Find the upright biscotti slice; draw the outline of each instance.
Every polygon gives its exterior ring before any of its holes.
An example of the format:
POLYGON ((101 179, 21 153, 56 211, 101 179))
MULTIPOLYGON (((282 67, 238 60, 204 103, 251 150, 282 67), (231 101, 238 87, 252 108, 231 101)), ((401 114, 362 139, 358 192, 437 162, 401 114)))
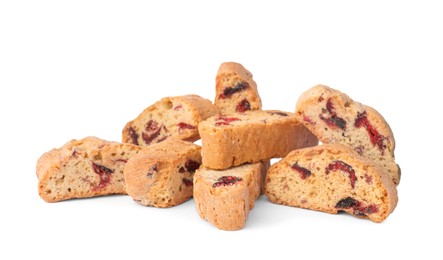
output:
POLYGON ((151 206, 163 208, 178 205, 188 200, 193 195, 193 177, 194 173, 201 165, 201 147, 192 143, 179 140, 168 140, 160 143, 151 145, 129 160, 124 170, 124 174, 127 191, 134 201, 145 206, 151 206))
POLYGON ((327 144, 319 146, 296 150, 290 153, 283 159, 271 166, 267 174, 265 186, 265 193, 269 200, 274 203, 316 210, 335 214, 340 210, 356 216, 369 219, 375 222, 381 222, 386 219, 396 206, 398 200, 396 186, 383 172, 381 168, 368 159, 359 155, 349 145, 335 144, 327 144))
POLYGON ((127 123, 122 132, 122 141, 126 143, 132 143, 137 145, 146 146, 163 141, 169 138, 173 138, 181 140, 192 141, 198 140, 199 136, 197 128, 198 123, 203 120, 218 113, 218 109, 208 100, 196 95, 186 95, 184 96, 166 97, 145 109, 137 118, 127 123))
POLYGON ((202 140, 202 159, 204 167, 215 169, 225 169, 245 163, 252 163, 273 158, 280 158, 285 156, 291 151, 295 149, 312 146, 318 144, 317 138, 305 127, 297 120, 294 114, 280 111, 269 111, 255 110, 242 113, 237 113, 226 115, 220 115, 214 116, 200 123, 198 127, 202 140))
POLYGON ((206 168, 200 168, 196 173, 194 179, 194 200, 196 204, 197 210, 201 218, 206 220, 220 229, 225 230, 237 230, 243 228, 246 222, 249 212, 254 206, 255 200, 260 196, 262 183, 269 165, 269 161, 265 162, 260 162, 252 164, 246 164, 224 170, 213 170, 206 168))
POLYGON ((299 120, 318 137, 321 142, 326 143, 341 143, 350 145, 360 154, 373 160, 385 170, 395 184, 398 185, 400 180, 400 168, 395 162, 394 152, 395 146, 395 142, 393 134, 390 127, 383 117, 374 109, 370 107, 354 101, 347 95, 337 90, 321 85, 317 85, 301 95, 297 103, 296 110, 296 115, 299 120))
POLYGON ((82 198, 114 194, 126 194, 123 171, 124 166, 130 157, 138 153, 142 148, 136 145, 113 142, 106 141, 95 137, 87 137, 80 140, 72 140, 68 142, 60 148, 52 150, 44 154, 38 159, 36 168, 37 176, 39 181, 38 186, 39 195, 47 202, 55 202, 75 198, 82 198))
POLYGON ((214 103, 220 110, 222 114, 240 112, 244 112, 250 110, 259 110, 262 106, 261 99, 257 89, 257 85, 253 79, 253 75, 240 64, 233 62, 225 62, 220 65, 216 78, 216 95, 214 103))

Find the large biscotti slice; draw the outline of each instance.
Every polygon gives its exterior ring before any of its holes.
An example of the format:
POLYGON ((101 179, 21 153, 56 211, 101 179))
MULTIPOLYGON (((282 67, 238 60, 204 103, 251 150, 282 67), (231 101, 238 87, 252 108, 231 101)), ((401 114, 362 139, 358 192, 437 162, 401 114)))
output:
POLYGON ((60 148, 52 150, 44 154, 38 159, 36 168, 37 176, 39 181, 38 186, 39 195, 47 202, 53 202, 75 198, 82 198, 114 194, 126 194, 123 171, 124 166, 130 157, 138 153, 142 148, 136 145, 113 142, 106 141, 95 137, 87 137, 80 140, 72 140, 68 142, 60 148))
POLYGON ((124 174, 127 193, 131 196, 133 200, 142 205, 147 206, 162 207, 160 208, 171 207, 180 204, 188 200, 193 195, 193 177, 194 173, 201 165, 201 147, 192 143, 179 140, 168 140, 160 143, 151 145, 129 160, 124 170, 124 174))
POLYGON ((285 156, 291 151, 295 149, 312 146, 318 144, 317 138, 305 127, 296 118, 294 114, 280 111, 269 111, 255 110, 242 113, 238 113, 214 116, 200 123, 198 127, 202 140, 202 159, 204 167, 215 169, 225 169, 245 163, 252 163, 273 158, 280 158, 285 156))
POLYGON ((240 112, 244 112, 250 110, 259 110, 262 106, 261 99, 257 89, 257 85, 253 79, 253 75, 240 64, 233 62, 225 62, 220 65, 216 78, 216 95, 214 103, 220 110, 222 114, 240 112))
POLYGON ((384 118, 374 109, 370 107, 354 101, 347 95, 337 90, 322 85, 318 85, 303 93, 298 100, 296 108, 296 115, 299 120, 318 137, 321 142, 326 143, 341 143, 350 145, 360 154, 369 158, 382 167, 390 177, 397 186, 400 180, 400 168, 395 162, 394 154, 395 142, 393 134, 390 127, 384 118))
POLYGON ((260 162, 252 164, 246 164, 224 170, 213 170, 206 168, 200 168, 196 173, 194 177, 194 200, 196 204, 197 210, 201 218, 206 220, 220 229, 225 230, 237 230, 244 227, 250 210, 254 207, 255 200, 261 195, 261 188, 266 172, 269 167, 269 161, 265 162, 260 162))
POLYGON ((319 146, 296 150, 290 153, 282 160, 272 165, 267 174, 265 186, 265 193, 271 202, 279 204, 304 208, 336 214, 340 210, 358 217, 367 218, 375 222, 381 222, 386 219, 396 206, 398 200, 396 186, 383 172, 381 168, 368 159, 359 155, 349 145, 335 144, 327 144, 319 146))
POLYGON ((199 122, 218 113, 218 109, 208 100, 196 95, 186 95, 184 96, 166 97, 145 109, 137 118, 127 123, 122 132, 122 141, 126 143, 130 143, 143 146, 146 146, 163 141, 169 138, 172 138, 189 141, 199 140, 199 136, 197 127, 199 122))

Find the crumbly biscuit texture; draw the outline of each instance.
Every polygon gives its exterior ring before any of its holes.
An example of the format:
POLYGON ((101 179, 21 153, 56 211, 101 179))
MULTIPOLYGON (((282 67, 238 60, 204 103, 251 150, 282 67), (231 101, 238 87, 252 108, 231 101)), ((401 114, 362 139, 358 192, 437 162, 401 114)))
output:
POLYGON ((145 109, 137 118, 127 123, 122 132, 122 141, 126 143, 130 143, 142 146, 148 146, 171 138, 189 141, 195 141, 199 139, 199 135, 197 127, 200 122, 205 119, 218 113, 218 109, 212 104, 212 102, 197 95, 183 95, 185 96, 166 97, 145 109))
POLYGON ((319 140, 302 124, 298 121, 293 113, 274 110, 265 111, 261 110, 255 110, 242 113, 237 113, 225 115, 218 115, 207 119, 199 124, 199 131, 202 138, 202 149, 203 165, 208 168, 217 169, 225 169, 245 163, 252 163, 286 156, 289 152, 295 149, 317 145, 319 140))
POLYGON ((381 168, 370 160, 358 154, 349 145, 335 144, 326 144, 319 146, 295 150, 289 154, 283 159, 272 166, 267 173, 265 187, 265 193, 271 202, 279 204, 315 210, 336 214, 340 210, 355 216, 369 219, 375 222, 383 222, 395 208, 398 200, 396 185, 383 173, 381 168))
POLYGON ((171 139, 163 142, 151 145, 129 160, 124 170, 124 175, 127 191, 134 201, 142 205, 163 208, 175 206, 187 201, 193 195, 193 178, 195 171, 201 166, 201 150, 200 146, 184 141, 171 139))
POLYGON ((255 200, 262 194, 262 184, 264 180, 266 172, 269 167, 269 161, 250 164, 246 164, 224 170, 214 170, 206 168, 199 169, 195 175, 194 180, 194 200, 196 204, 197 210, 201 218, 206 220, 218 228, 224 230, 238 230, 245 226, 249 212, 254 206, 255 200))
POLYGON ((87 137, 80 140, 71 140, 61 147, 50 151, 44 154, 38 159, 36 169, 38 180, 38 191, 40 196, 47 202, 54 202, 76 198, 83 198, 114 194, 126 194, 123 172, 124 166, 130 158, 139 152, 142 148, 136 145, 111 142, 94 137, 87 137))
POLYGON ((323 85, 318 85, 303 93, 298 100, 296 107, 296 116, 310 131, 316 135, 321 142, 326 143, 340 143, 350 145, 359 154, 369 158, 382 167, 396 185, 399 185, 401 173, 399 166, 395 162, 394 152, 395 146, 394 136, 389 125, 380 113, 370 107, 354 101, 347 95, 339 91, 323 85))
POLYGON ((239 63, 231 62, 225 62, 220 65, 216 78, 216 95, 214 103, 220 110, 222 114, 240 112, 244 112, 250 110, 260 110, 262 106, 262 102, 257 89, 257 84, 253 79, 253 75, 239 63))

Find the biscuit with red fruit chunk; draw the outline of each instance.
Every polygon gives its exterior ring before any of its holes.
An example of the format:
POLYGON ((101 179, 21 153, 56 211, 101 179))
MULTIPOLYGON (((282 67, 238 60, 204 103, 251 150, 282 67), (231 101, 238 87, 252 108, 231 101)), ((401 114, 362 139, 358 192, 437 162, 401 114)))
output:
POLYGON ((401 173, 399 166, 395 163, 394 151, 395 147, 395 142, 393 134, 390 127, 384 118, 374 109, 370 107, 354 101, 347 95, 337 90, 322 85, 318 85, 303 93, 298 100, 296 107, 296 116, 311 132, 315 134, 322 143, 341 143, 349 145, 357 152, 362 155, 369 158, 382 167, 395 184, 399 185, 401 173))
POLYGON ((163 141, 169 138, 173 138, 181 140, 191 141, 195 141, 199 139, 199 135, 197 127, 199 122, 218 113, 218 109, 208 100, 196 95, 183 95, 185 96, 166 97, 145 109, 137 118, 127 123, 122 132, 122 141, 126 143, 130 143, 142 146, 146 146, 163 141))
POLYGON ((334 214, 343 211, 355 216, 369 219, 374 222, 383 222, 396 207, 398 200, 396 185, 384 174, 382 169, 371 160, 360 155, 347 145, 339 144, 325 144, 319 146, 295 150, 278 162, 271 166, 266 176, 265 189, 265 194, 271 202, 278 204, 316 210, 334 214))
POLYGON ((124 170, 124 174, 127 193, 131 196, 133 200, 142 205, 163 208, 175 206, 187 201, 193 195, 193 178, 195 171, 201 166, 201 150, 200 146, 184 141, 171 139, 147 147, 141 152, 129 160, 124 170))
POLYGON ((244 227, 250 210, 254 207, 255 201, 261 194, 262 186, 266 172, 269 167, 269 161, 265 162, 260 162, 252 164, 246 164, 224 170, 213 170, 206 168, 202 168, 197 171, 194 177, 194 200, 196 204, 197 210, 201 218, 206 220, 220 229, 225 230, 238 230, 244 227))
POLYGON ((61 147, 50 151, 44 154, 38 159, 36 169, 38 180, 38 191, 41 198, 48 202, 54 202, 76 198, 83 198, 114 194, 126 194, 123 171, 128 159, 138 153, 142 148, 136 145, 113 142, 106 141, 95 137, 87 137, 80 140, 71 140, 61 147))
POLYGON ((231 62, 225 62, 220 65, 216 78, 216 95, 214 103, 220 110, 222 114, 240 112, 244 112, 250 110, 260 110, 262 106, 261 99, 257 89, 257 85, 253 79, 253 75, 239 63, 231 62))
POLYGON ((295 149, 317 145, 319 140, 302 124, 298 121, 293 113, 284 112, 275 110, 266 111, 260 110, 254 110, 241 113, 235 113, 231 114, 214 116, 200 123, 198 128, 202 139, 202 155, 203 165, 208 168, 217 169, 225 169, 245 163, 252 163, 270 159, 283 157, 291 151, 295 149))

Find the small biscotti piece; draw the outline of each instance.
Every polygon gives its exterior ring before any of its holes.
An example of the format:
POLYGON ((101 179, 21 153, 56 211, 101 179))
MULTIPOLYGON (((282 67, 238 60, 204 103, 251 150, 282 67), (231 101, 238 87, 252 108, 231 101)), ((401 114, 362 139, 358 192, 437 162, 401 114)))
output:
POLYGON ((52 150, 42 155, 37 162, 36 171, 39 182, 38 187, 39 194, 46 202, 55 202, 75 198, 82 198, 113 194, 126 194, 123 171, 124 166, 130 157, 138 153, 142 148, 136 145, 113 142, 106 141, 95 137, 87 137, 80 140, 71 140, 60 148, 52 150))
POLYGON ((258 110, 262 108, 261 99, 257 90, 257 85, 253 79, 253 75, 240 64, 233 62, 226 62, 221 64, 217 73, 216 80, 216 95, 214 103, 220 110, 222 114, 240 112, 244 112, 248 110, 258 110))
POLYGON ((347 95, 337 90, 321 85, 317 85, 302 94, 297 103, 296 110, 297 118, 318 137, 321 142, 326 143, 340 143, 347 144, 353 147, 355 151, 362 155, 371 159, 383 168, 395 184, 398 185, 400 180, 400 168, 395 162, 394 154, 395 142, 393 134, 390 127, 383 117, 374 109, 370 107, 354 101, 347 95))
POLYGON ((210 118, 200 123, 198 127, 202 140, 202 155, 203 165, 208 168, 217 169, 225 169, 245 163, 252 163, 273 158, 280 158, 285 156, 291 151, 295 149, 312 146, 318 144, 317 138, 305 127, 296 118, 294 114, 286 112, 254 110, 243 113, 237 113, 225 115, 218 115, 210 118))
POLYGON ((398 200, 396 186, 383 172, 381 168, 368 159, 358 154, 349 145, 335 144, 326 144, 319 146, 296 150, 290 153, 283 159, 273 165, 268 171, 265 186, 265 193, 271 202, 279 204, 316 210, 335 214, 339 211, 344 211, 357 217, 368 218, 375 222, 382 222, 395 208, 398 200))
POLYGON ((254 207, 255 200, 261 195, 261 186, 267 170, 269 167, 269 161, 265 162, 260 162, 252 164, 246 164, 224 170, 213 170, 206 168, 202 168, 197 171, 194 178, 194 200, 196 204, 197 210, 201 218, 206 220, 220 229, 225 230, 237 230, 244 227, 250 210, 254 207))
POLYGON ((146 146, 163 141, 169 138, 172 138, 189 141, 199 140, 199 136, 197 127, 199 122, 218 113, 218 109, 208 100, 196 95, 186 95, 184 96, 168 97, 164 98, 147 108, 135 119, 127 123, 122 132, 122 141, 126 143, 130 143, 143 146, 146 146))
POLYGON ((163 208, 178 205, 188 200, 193 195, 193 179, 194 173, 201 165, 201 147, 192 143, 179 140, 168 140, 160 143, 151 145, 129 160, 124 170, 124 174, 126 185, 126 190, 133 200, 142 205, 147 206, 151 206, 163 208))

